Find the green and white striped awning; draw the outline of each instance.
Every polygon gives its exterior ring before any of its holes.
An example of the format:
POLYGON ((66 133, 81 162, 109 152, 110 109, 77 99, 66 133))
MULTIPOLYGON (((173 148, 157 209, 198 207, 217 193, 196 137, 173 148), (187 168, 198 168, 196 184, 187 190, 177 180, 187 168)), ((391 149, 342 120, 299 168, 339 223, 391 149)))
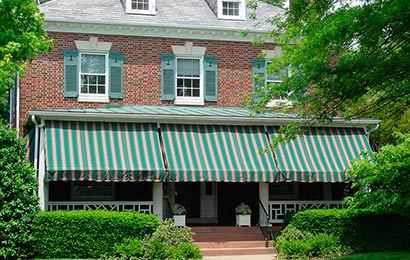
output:
POLYGON ((362 128, 311 127, 290 142, 280 145, 273 151, 261 152, 269 148, 269 142, 278 136, 278 127, 251 126, 247 125, 208 125, 186 124, 161 124, 159 129, 156 123, 95 122, 70 121, 46 121, 45 130, 46 181, 173 181, 177 182, 186 181, 269 182, 284 181, 309 182, 344 182, 349 180, 344 170, 351 166, 351 160, 357 158, 366 158, 361 151, 372 151, 362 128))
POLYGON ((245 182, 273 182, 277 174, 273 156, 269 153, 261 153, 269 144, 263 126, 239 126, 166 124, 161 127, 163 140, 168 163, 169 170, 167 180, 172 181, 222 181, 245 182))
POLYGON ((165 171, 159 139, 157 133, 157 124, 121 123, 65 121, 46 121, 46 134, 45 139, 46 145, 46 177, 48 181, 78 181, 86 180, 99 181, 161 181, 165 171))
MULTIPOLYGON (((286 143, 278 145, 275 151, 278 166, 281 172, 278 176, 280 181, 317 182, 344 182, 349 180, 345 170, 351 166, 351 161, 356 158, 364 158, 368 159, 362 152, 371 150, 368 140, 362 128, 342 128, 320 127, 313 127, 307 129, 296 138, 286 143)), ((278 135, 278 127, 269 127, 269 133, 272 140, 278 135)))

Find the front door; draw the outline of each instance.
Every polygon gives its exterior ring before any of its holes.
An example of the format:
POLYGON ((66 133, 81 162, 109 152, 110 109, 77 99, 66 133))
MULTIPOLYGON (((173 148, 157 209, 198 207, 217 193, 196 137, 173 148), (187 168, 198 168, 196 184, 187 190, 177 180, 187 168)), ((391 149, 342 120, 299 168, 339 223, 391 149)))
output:
POLYGON ((217 221, 217 208, 216 201, 217 203, 216 196, 216 183, 214 182, 204 182, 206 183, 201 183, 200 199, 201 207, 201 219, 206 223, 216 223, 217 221))
POLYGON ((217 223, 217 211, 216 198, 217 194, 216 189, 216 183, 210 182, 189 182, 187 183, 179 182, 175 184, 175 202, 183 204, 186 208, 187 212, 186 215, 187 219, 187 223, 196 224, 217 223))

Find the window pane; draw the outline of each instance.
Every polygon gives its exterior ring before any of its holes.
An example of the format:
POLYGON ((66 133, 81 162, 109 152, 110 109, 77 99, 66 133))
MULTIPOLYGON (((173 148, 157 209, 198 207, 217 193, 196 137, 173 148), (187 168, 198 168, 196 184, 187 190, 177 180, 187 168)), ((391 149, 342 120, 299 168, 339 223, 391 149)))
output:
POLYGON ((270 82, 282 82, 283 80, 282 75, 286 75, 288 73, 288 69, 287 67, 281 70, 281 71, 277 73, 267 74, 267 81, 270 82))
POLYGON ((104 74, 105 72, 105 55, 98 55, 82 54, 81 57, 81 72, 84 73, 99 73, 104 74))
POLYGON ((199 77, 200 71, 200 67, 199 60, 197 59, 178 59, 177 62, 177 74, 178 76, 193 77, 199 77))
POLYGON ((232 16, 239 16, 239 2, 229 2, 225 1, 222 3, 222 7, 223 15, 232 16))
POLYGON ((132 0, 131 4, 131 8, 133 9, 142 10, 149 10, 149 0, 132 0))

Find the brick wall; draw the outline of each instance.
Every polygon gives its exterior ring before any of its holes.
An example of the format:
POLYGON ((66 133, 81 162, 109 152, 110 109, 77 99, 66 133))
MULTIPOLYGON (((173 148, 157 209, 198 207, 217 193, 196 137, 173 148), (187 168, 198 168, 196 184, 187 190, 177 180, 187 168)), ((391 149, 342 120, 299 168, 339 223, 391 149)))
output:
POLYGON ((76 50, 74 40, 88 41, 91 35, 97 37, 99 41, 113 43, 111 51, 124 53, 124 98, 120 100, 111 100, 110 104, 137 105, 172 105, 173 102, 161 101, 161 75, 160 58, 162 54, 172 54, 171 45, 184 45, 186 41, 191 41, 196 46, 207 47, 206 55, 218 57, 218 103, 208 102, 205 106, 237 107, 242 106, 241 102, 252 94, 252 79, 251 62, 262 49, 273 49, 273 45, 269 46, 253 46, 251 43, 177 39, 130 36, 92 35, 67 33, 49 33, 49 37, 55 39, 55 47, 51 53, 42 54, 37 57, 26 71, 21 81, 20 98, 20 117, 22 121, 30 110, 58 108, 87 108, 104 107, 106 103, 77 102, 77 98, 65 98, 63 94, 64 89, 63 76, 63 50, 76 50))

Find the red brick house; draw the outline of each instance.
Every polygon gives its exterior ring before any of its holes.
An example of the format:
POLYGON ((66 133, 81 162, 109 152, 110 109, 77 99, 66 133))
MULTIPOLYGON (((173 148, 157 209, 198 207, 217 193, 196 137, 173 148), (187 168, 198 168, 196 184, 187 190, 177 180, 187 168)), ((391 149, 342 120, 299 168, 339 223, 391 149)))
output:
POLYGON ((320 125, 310 128, 294 140, 271 151, 261 153, 278 134, 278 128, 291 122, 304 122, 298 116, 271 112, 255 117, 243 106, 243 102, 252 97, 254 89, 253 74, 258 74, 266 78, 266 83, 280 82, 280 75, 266 74, 266 62, 281 54, 281 49, 265 35, 271 26, 265 21, 269 16, 282 14, 283 10, 258 1, 257 20, 251 20, 244 0, 105 0, 97 2, 86 0, 54 0, 39 6, 46 18, 45 28, 55 43, 53 50, 36 58, 19 82, 18 124, 30 138, 31 151, 38 176, 40 204, 43 210, 101 209, 116 210, 136 210, 158 214, 159 218, 171 217, 174 203, 182 203, 187 208, 187 220, 189 224, 209 223, 235 225, 235 207, 242 201, 252 208, 252 225, 269 223, 281 223, 286 212, 313 207, 340 207, 344 189, 348 180, 344 170, 350 165, 351 159, 361 157, 361 150, 370 150, 366 128, 378 124, 379 120, 361 119, 346 121, 337 119, 330 125, 320 125), (264 45, 256 46, 251 43, 255 37, 267 38, 264 45), (266 60, 257 59, 262 50, 268 54, 266 60), (241 33, 244 29, 249 32, 245 37, 241 33))

